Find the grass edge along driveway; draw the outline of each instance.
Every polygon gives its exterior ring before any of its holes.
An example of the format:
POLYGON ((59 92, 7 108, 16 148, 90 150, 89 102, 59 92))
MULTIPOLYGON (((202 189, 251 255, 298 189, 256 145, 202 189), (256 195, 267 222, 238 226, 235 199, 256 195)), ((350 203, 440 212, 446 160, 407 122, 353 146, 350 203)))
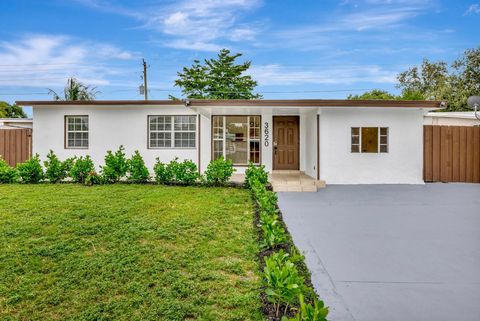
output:
POLYGON ((169 187, 149 185, 114 185, 87 187, 71 184, 41 185, 0 185, 0 319, 59 320, 263 320, 259 295, 261 282, 256 257, 258 250, 252 221, 253 209, 247 190, 228 188, 169 187))

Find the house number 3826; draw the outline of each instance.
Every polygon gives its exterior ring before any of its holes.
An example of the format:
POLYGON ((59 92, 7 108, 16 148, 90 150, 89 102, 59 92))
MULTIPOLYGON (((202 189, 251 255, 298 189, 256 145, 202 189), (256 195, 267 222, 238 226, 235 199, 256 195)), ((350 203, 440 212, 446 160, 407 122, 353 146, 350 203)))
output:
POLYGON ((268 147, 269 145, 269 126, 268 122, 265 122, 264 125, 264 143, 265 147, 268 147))

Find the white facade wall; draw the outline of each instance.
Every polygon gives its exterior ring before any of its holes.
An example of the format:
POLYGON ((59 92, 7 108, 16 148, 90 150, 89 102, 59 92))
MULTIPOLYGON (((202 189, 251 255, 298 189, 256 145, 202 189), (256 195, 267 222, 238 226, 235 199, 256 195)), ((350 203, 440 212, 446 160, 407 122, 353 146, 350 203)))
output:
POLYGON ((328 184, 423 184, 423 111, 419 109, 406 109, 352 108, 321 109, 320 120, 320 178, 328 184), (389 127, 389 153, 351 153, 351 127, 389 127))
MULTIPOLYGON (((261 115, 261 161, 268 172, 272 171, 273 157, 273 115, 296 115, 300 117, 300 169, 313 178, 317 178, 317 113, 320 120, 320 178, 328 184, 341 184, 402 183, 415 184, 422 183, 423 159, 423 111, 419 109, 405 108, 308 108, 229 108, 212 112, 198 111, 181 106, 70 106, 34 107, 33 153, 39 153, 43 161, 51 148, 61 160, 73 156, 90 155, 99 171, 107 150, 116 150, 121 145, 125 146, 127 157, 138 149, 151 172, 158 156, 165 163, 177 157, 181 160, 189 159, 197 163, 203 173, 211 159, 211 115, 261 115), (148 129, 148 115, 193 115, 200 118, 200 128, 197 128, 197 147, 192 149, 182 148, 148 149, 147 143, 148 129), (389 127, 389 152, 376 154, 362 153, 351 153, 351 127, 389 127), (66 115, 89 115, 89 149, 64 149, 64 119, 66 115)), ((243 173, 246 167, 237 167, 237 173, 243 173)))
MULTIPOLYGON (((83 107, 75 106, 65 106, 45 107, 33 108, 34 125, 33 132, 33 154, 38 153, 43 161, 51 148, 61 160, 75 156, 90 155, 95 164, 97 171, 101 170, 99 166, 104 164, 104 157, 108 149, 114 151, 121 145, 125 146, 125 151, 128 158, 136 149, 142 155, 149 170, 153 171, 155 160, 158 156, 163 162, 168 162, 176 157, 188 159, 198 163, 198 132, 197 136, 197 148, 192 149, 184 148, 148 149, 147 142, 147 127, 148 115, 181 115, 196 114, 195 112, 182 106, 167 107, 169 106, 147 107, 135 106, 127 107, 87 106, 83 107), (89 115, 89 149, 64 149, 64 119, 65 115, 89 115)), ((210 129, 209 120, 202 117, 201 131, 203 133, 210 129)), ((202 143, 205 146, 208 139, 202 143)))
POLYGON ((303 132, 301 129, 301 134, 303 134, 305 143, 302 149, 301 145, 301 159, 303 157, 304 160, 302 169, 306 175, 308 175, 316 179, 317 177, 317 114, 316 110, 304 114, 301 120, 300 126, 303 127, 303 132))

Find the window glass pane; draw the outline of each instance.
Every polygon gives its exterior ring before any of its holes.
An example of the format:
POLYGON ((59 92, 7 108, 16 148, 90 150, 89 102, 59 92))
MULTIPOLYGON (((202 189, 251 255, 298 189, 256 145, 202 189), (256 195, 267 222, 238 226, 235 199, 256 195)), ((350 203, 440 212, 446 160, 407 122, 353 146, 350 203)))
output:
POLYGON ((214 146, 214 153, 213 158, 216 159, 223 155, 223 140, 216 140, 213 142, 214 146))
POLYGON ((359 151, 359 145, 352 145, 351 148, 351 152, 354 153, 359 153, 360 149, 359 151))
POLYGON ((377 153, 378 151, 378 128, 376 127, 362 127, 361 132, 361 139, 362 147, 361 149, 362 153, 377 153))
POLYGON ((388 153, 388 146, 386 145, 381 145, 380 148, 380 152, 383 153, 388 153))
POLYGON ((387 142, 387 136, 380 136, 380 144, 385 144, 386 146, 387 142))
POLYGON ((225 158, 232 160, 234 164, 247 164, 248 162, 247 130, 248 130, 247 116, 225 116, 225 125, 226 129, 225 138, 225 146, 226 152, 225 158))
POLYGON ((249 161, 254 162, 252 163, 258 164, 260 161, 260 147, 259 149, 260 143, 257 141, 251 141, 250 144, 250 156, 249 161))
POLYGON ((351 134, 354 135, 359 135, 359 127, 352 127, 351 130, 351 134))
POLYGON ((249 117, 250 133, 250 139, 259 139, 260 131, 260 117, 258 116, 251 116, 249 117))
POLYGON ((352 140, 351 143, 354 144, 359 144, 359 136, 352 136, 352 140))
POLYGON ((383 127, 381 128, 380 129, 380 135, 387 135, 388 131, 388 129, 389 128, 383 127))

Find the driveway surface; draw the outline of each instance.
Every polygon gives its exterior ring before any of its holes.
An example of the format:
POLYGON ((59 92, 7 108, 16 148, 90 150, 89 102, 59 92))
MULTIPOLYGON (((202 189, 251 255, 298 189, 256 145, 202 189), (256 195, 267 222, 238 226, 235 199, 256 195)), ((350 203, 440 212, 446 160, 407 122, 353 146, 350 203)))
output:
POLYGON ((279 193, 279 205, 282 210, 286 224, 298 247, 305 253, 307 264, 312 274, 312 280, 319 296, 331 307, 330 320, 385 321, 408 320, 449 321, 480 320, 480 184, 427 184, 423 185, 346 185, 328 186, 316 193, 279 193))

